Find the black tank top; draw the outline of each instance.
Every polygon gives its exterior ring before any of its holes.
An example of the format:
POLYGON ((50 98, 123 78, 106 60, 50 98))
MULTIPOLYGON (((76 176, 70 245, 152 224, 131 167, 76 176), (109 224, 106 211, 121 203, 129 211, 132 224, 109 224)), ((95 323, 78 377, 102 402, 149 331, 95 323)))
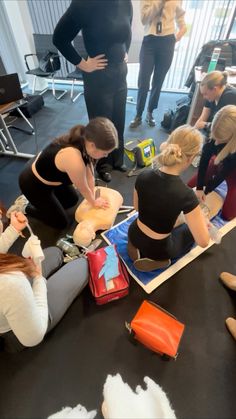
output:
MULTIPOLYGON (((66 172, 63 172, 56 167, 55 162, 55 158, 57 154, 60 150, 64 148, 71 147, 70 145, 66 146, 52 142, 52 143, 47 146, 41 153, 36 162, 35 166, 38 173, 42 178, 48 181, 56 182, 60 182, 65 185, 72 184, 71 180, 66 172)), ((94 163, 93 159, 88 155, 83 144, 81 144, 74 148, 78 149, 81 153, 82 158, 86 166, 94 163)))
POLYGON ((146 169, 137 177, 135 186, 138 196, 139 219, 144 224, 155 232, 164 234, 171 233, 177 218, 182 211, 186 214, 196 208, 199 204, 198 200, 195 193, 191 188, 184 184, 179 176, 172 175, 161 172, 160 170, 146 169))

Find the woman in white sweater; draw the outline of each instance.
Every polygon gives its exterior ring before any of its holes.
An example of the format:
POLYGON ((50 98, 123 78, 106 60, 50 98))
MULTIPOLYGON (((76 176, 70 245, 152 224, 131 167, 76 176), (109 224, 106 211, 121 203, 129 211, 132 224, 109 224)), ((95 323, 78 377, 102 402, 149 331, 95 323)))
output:
POLYGON ((44 250, 45 256, 45 260, 43 263, 43 275, 39 266, 36 266, 32 259, 26 259, 22 257, 6 253, 13 243, 18 237, 21 231, 26 225, 27 219, 22 215, 26 220, 20 224, 17 220, 17 213, 12 213, 11 218, 11 223, 2 234, 0 238, 0 335, 1 348, 9 352, 15 352, 21 350, 25 347, 30 347, 39 344, 43 339, 46 333, 56 326, 67 310, 73 301, 87 284, 88 273, 87 260, 80 258, 69 263, 63 266, 63 258, 61 250, 53 246, 44 250))

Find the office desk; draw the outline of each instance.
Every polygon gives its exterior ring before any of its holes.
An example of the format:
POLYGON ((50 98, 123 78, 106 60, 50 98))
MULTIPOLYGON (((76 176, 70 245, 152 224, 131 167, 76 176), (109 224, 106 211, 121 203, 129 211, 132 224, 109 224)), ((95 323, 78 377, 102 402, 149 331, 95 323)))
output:
POLYGON ((34 135, 34 127, 25 116, 19 108, 25 102, 21 102, 20 105, 15 102, 11 102, 0 106, 0 155, 4 155, 25 158, 31 158, 35 156, 32 154, 23 153, 19 152, 15 144, 8 127, 5 122, 4 118, 4 114, 16 109, 21 116, 31 128, 31 132, 26 132, 34 135))
MULTIPOLYGON (((196 84, 191 104, 190 109, 187 120, 187 124, 194 126, 201 114, 205 100, 204 100, 202 95, 200 91, 200 83, 202 79, 206 73, 202 73, 201 71, 201 67, 195 67, 195 80, 196 84)), ((236 75, 234 75, 228 77, 228 84, 235 86, 236 86, 236 75)))

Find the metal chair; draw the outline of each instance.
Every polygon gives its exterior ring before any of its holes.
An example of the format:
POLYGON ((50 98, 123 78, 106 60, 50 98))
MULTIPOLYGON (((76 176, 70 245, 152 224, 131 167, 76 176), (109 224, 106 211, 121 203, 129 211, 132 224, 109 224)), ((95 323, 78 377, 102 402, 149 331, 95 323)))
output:
MULTIPOLYGON (((74 98, 74 86, 76 81, 80 81, 83 86, 83 77, 82 72, 77 66, 74 71, 70 72, 69 73, 69 68, 68 61, 66 61, 67 79, 71 79, 72 81, 70 96, 72 102, 75 103, 75 102, 80 96, 84 94, 84 91, 80 91, 74 98)), ((88 54, 85 48, 83 38, 80 34, 74 40, 74 46, 76 50, 80 55, 82 58, 87 59, 88 55, 88 54)))
POLYGON ((64 96, 67 92, 67 90, 55 90, 55 84, 54 77, 58 70, 51 72, 46 72, 42 70, 39 66, 34 68, 30 68, 29 65, 28 58, 33 56, 37 57, 38 62, 48 51, 58 53, 58 51, 52 42, 52 35, 44 34, 33 34, 35 49, 36 53, 33 53, 24 55, 24 58, 27 69, 26 74, 35 76, 34 77, 32 90, 32 94, 34 94, 35 90, 36 81, 37 77, 46 78, 52 78, 52 88, 47 87, 47 88, 43 90, 38 94, 43 95, 46 91, 51 90, 54 98, 58 100, 64 96), (57 97, 56 93, 60 93, 57 97))

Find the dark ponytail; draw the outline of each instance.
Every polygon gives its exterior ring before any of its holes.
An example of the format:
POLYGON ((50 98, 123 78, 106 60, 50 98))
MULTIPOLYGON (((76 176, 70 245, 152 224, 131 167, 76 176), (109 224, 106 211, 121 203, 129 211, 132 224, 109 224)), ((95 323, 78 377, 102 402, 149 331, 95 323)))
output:
POLYGON ((72 127, 68 133, 61 136, 53 140, 53 143, 61 145, 65 147, 72 146, 76 146, 77 148, 80 144, 83 145, 85 140, 85 126, 81 125, 77 125, 73 127, 72 127))
POLYGON ((80 145, 84 145, 85 140, 89 142, 93 142, 97 149, 108 151, 118 147, 118 134, 116 129, 113 123, 109 119, 101 117, 98 117, 91 120, 86 126, 80 125, 75 126, 70 129, 69 133, 63 135, 57 138, 52 142, 59 144, 65 147, 72 146, 78 147, 80 145))

